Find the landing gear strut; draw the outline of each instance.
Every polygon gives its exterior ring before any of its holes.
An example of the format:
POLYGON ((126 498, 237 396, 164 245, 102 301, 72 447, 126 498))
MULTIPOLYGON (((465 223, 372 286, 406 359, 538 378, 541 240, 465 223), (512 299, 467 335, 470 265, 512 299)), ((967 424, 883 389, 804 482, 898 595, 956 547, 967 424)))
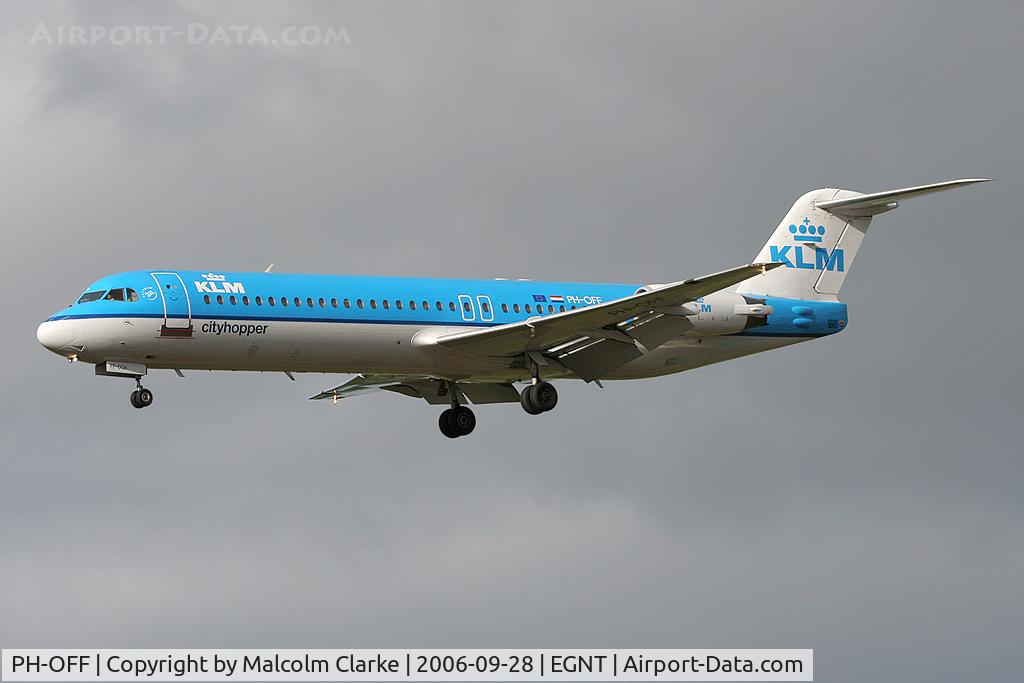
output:
POLYGON ((532 384, 524 388, 520 396, 520 401, 523 408, 528 414, 535 415, 552 410, 557 405, 558 397, 557 391, 551 383, 538 379, 532 384))
POLYGON ((451 407, 443 411, 439 417, 439 429, 447 438, 456 438, 470 434, 474 430, 476 423, 475 413, 468 407, 459 405, 457 392, 454 383, 449 383, 449 389, 451 400, 451 407))
POLYGON ((133 407, 139 409, 147 407, 153 403, 153 394, 151 390, 142 387, 140 378, 136 378, 137 389, 133 391, 130 397, 130 401, 133 407))

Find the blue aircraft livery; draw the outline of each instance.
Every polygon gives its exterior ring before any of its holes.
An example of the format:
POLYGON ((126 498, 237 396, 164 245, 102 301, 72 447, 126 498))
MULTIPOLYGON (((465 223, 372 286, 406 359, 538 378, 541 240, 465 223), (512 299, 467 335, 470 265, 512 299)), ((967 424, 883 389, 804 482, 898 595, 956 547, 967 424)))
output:
POLYGON ((467 435, 476 427, 474 404, 518 403, 529 416, 551 412, 558 400, 556 380, 604 381, 638 379, 671 374, 838 333, 848 325, 847 306, 836 297, 874 215, 897 208, 899 200, 983 181, 960 180, 870 194, 827 188, 807 193, 797 200, 752 263, 699 277, 656 284, 289 274, 222 270, 148 269, 122 272, 98 279, 70 304, 39 324, 37 338, 44 347, 67 359, 92 364, 97 375, 133 379, 132 407, 150 407, 154 393, 142 383, 151 370, 210 370, 294 373, 350 373, 355 376, 312 397, 334 403, 365 393, 386 391, 442 407, 437 426, 450 439, 467 435))

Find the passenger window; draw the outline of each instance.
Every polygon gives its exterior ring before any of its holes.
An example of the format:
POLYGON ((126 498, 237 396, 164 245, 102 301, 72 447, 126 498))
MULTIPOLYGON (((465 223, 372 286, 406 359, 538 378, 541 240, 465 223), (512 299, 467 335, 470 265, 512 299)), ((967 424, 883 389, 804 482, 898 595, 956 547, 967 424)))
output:
POLYGON ((564 305, 560 305, 559 307, 559 311, 561 312, 565 312, 565 310, 566 310, 564 305))
POLYGON ((242 301, 243 305, 248 306, 250 302, 249 297, 247 296, 243 296, 242 301))
POLYGON ((331 304, 332 308, 338 308, 338 301, 335 297, 331 299, 331 304))
POLYGON ((211 304, 211 297, 207 294, 205 295, 204 296, 204 303, 207 304, 211 304))
MULTIPOLYGON (((314 306, 312 298, 308 297, 307 297, 306 301, 308 306, 312 308, 314 306)), ((319 301, 321 308, 323 305, 323 299, 320 299, 319 301)))
POLYGON ((347 309, 351 307, 351 303, 349 299, 345 298, 343 301, 343 306, 347 309))
POLYGON ((282 306, 286 307, 289 305, 288 300, 286 297, 282 297, 280 300, 282 306))
POLYGON ((275 306, 275 298, 271 296, 271 297, 268 298, 268 302, 271 307, 275 306))
POLYGON ((135 302, 139 301, 139 297, 136 291, 130 288, 126 289, 127 297, 127 301, 131 302, 135 302))
POLYGON ((255 299, 255 304, 258 306, 262 306, 262 300, 261 296, 256 296, 255 299))
POLYGON ((237 300, 235 296, 233 295, 232 294, 229 298, 230 303, 233 305, 237 305, 237 300))
POLYGON ((554 312, 554 308, 553 305, 548 305, 548 313, 552 313, 554 312))
POLYGON ((470 302, 467 301, 463 302, 463 307, 464 311, 468 313, 471 312, 471 307, 470 302))
POLYGON ((513 310, 515 313, 519 313, 520 311, 520 307, 518 303, 517 303, 513 305, 513 310))
POLYGON ((111 289, 104 298, 104 300, 124 301, 124 289, 111 289))
POLYGON ((409 302, 409 306, 410 310, 416 310, 417 305, 415 301, 414 300, 410 300, 409 302))
POLYGON ((490 307, 488 303, 487 302, 483 302, 481 306, 484 313, 489 313, 490 311, 490 307))
POLYGON ((224 301, 223 296, 221 295, 217 295, 216 299, 218 304, 223 305, 224 301))
POLYGON ((455 303, 450 301, 449 304, 449 309, 454 312, 456 310, 455 303))
POLYGON ((363 309, 364 308, 364 304, 362 299, 357 299, 357 306, 359 309, 363 309))
POLYGON ((525 312, 527 313, 531 313, 532 311, 531 304, 526 304, 525 307, 525 312))
POLYGON ((375 299, 371 299, 369 303, 372 310, 377 308, 377 305, 375 299))
POLYGON ((396 300, 395 304, 396 308, 396 309, 401 310, 403 309, 403 304, 401 300, 396 300))
POLYGON ((390 308, 390 306, 389 301, 385 299, 385 300, 382 301, 383 308, 386 310, 390 308))
POLYGON ((298 297, 294 297, 293 300, 294 304, 297 308, 301 306, 301 301, 298 297))
POLYGON ((502 303, 501 307, 503 313, 508 313, 509 309, 508 310, 508 306, 506 303, 502 303))
POLYGON ((422 307, 424 311, 429 311, 430 306, 428 301, 424 300, 422 303, 422 307))
POLYGON ((97 291, 87 292, 82 295, 78 301, 78 303, 82 303, 94 301, 98 300, 102 298, 106 291, 107 290, 99 290, 97 291))
POLYGON ((436 310, 438 311, 442 311, 443 309, 442 304, 440 301, 436 301, 436 310))

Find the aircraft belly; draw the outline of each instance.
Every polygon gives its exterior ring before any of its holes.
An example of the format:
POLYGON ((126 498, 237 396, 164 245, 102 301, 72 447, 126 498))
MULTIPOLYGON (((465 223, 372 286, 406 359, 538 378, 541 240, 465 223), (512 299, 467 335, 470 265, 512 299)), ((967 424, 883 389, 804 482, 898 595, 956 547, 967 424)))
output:
MULTIPOLYGON (((146 364, 149 368, 387 374, 420 374, 485 381, 509 382, 528 379, 528 372, 508 358, 480 356, 412 342, 415 336, 426 329, 430 334, 436 330, 418 325, 193 319, 192 337, 167 337, 160 334, 162 320, 151 318, 99 318, 75 320, 77 342, 84 347, 78 359, 95 364, 109 360, 127 360, 146 364)), ((806 338, 762 337, 731 335, 705 338, 678 337, 603 376, 603 380, 634 379, 672 374, 802 341, 806 338)))
POLYGON ((424 329, 422 325, 226 320, 194 319, 192 337, 164 337, 160 336, 161 320, 150 318, 119 319, 99 318, 75 321, 85 349, 79 356, 82 361, 95 363, 118 359, 142 362, 151 368, 225 370, 406 374, 437 374, 446 376, 507 375, 509 359, 491 359, 452 353, 442 348, 413 345, 412 338, 424 329))

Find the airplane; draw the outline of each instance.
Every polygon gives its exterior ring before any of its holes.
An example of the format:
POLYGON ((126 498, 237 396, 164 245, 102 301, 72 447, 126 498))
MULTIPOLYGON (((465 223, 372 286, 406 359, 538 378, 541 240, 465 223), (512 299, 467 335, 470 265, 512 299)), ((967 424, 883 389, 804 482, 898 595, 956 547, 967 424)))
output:
POLYGON ((282 372, 294 381, 294 373, 356 373, 354 378, 310 398, 335 402, 381 389, 446 407, 438 417, 440 432, 452 439, 472 433, 477 419, 469 404, 519 403, 530 416, 554 410, 559 396, 551 380, 574 379, 602 386, 602 381, 648 378, 666 375, 836 334, 848 326, 847 306, 837 298, 873 216, 895 209, 905 199, 991 180, 978 177, 866 194, 831 187, 808 192, 797 200, 751 264, 704 276, 667 283, 621 284, 497 279, 481 280, 294 274, 208 270, 152 269, 116 273, 92 283, 76 301, 39 324, 36 337, 44 347, 69 360, 93 364, 97 375, 135 379, 130 405, 140 409, 153 404, 153 394, 141 381, 150 369, 205 370, 282 372))

